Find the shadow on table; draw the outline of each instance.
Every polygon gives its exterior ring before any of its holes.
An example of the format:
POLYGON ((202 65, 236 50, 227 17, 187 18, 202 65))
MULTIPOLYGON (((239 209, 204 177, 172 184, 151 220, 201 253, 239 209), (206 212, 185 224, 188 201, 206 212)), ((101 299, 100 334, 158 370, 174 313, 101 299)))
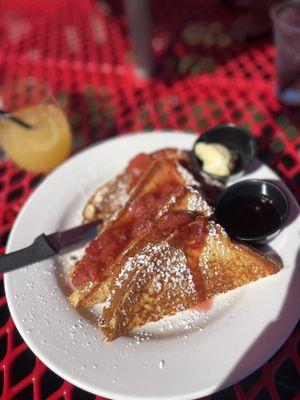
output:
MULTIPOLYGON (((258 367, 256 363, 257 357, 258 355, 263 353, 267 343, 269 343, 275 330, 281 332, 281 341, 280 345, 283 345, 288 335, 291 333, 292 329, 286 333, 285 325, 288 320, 292 325, 293 323, 295 309, 300 310, 300 299, 299 295, 300 277, 300 249, 297 254, 296 263, 297 267, 295 269, 287 291, 285 300, 276 320, 269 324, 266 328, 251 346, 231 372, 224 380, 220 386, 219 391, 230 385, 243 379, 246 371, 247 375, 253 373, 258 367)), ((294 395, 298 393, 299 387, 299 381, 297 385, 287 385, 289 391, 294 393, 294 395)), ((261 361, 261 366, 273 355, 271 350, 261 361)), ((297 321, 294 321, 296 326, 297 321)))
MULTIPOLYGON (((255 375, 259 371, 254 372, 258 367, 256 363, 257 355, 263 353, 266 345, 269 341, 275 331, 281 331, 282 345, 286 339, 285 324, 287 320, 292 321, 295 309, 298 310, 300 318, 300 299, 299 295, 300 279, 300 249, 299 249, 295 260, 296 266, 288 288, 286 293, 286 297, 281 309, 276 320, 269 324, 266 328, 251 346, 231 372, 225 379, 220 386, 220 390, 224 390, 224 393, 231 389, 223 389, 235 382, 237 382, 242 379, 247 380, 250 376, 244 377, 243 371, 247 371, 247 375, 255 375)), ((291 224, 299 216, 299 212, 291 196, 290 192, 286 192, 289 198, 291 205, 290 212, 285 227, 291 224)), ((299 383, 294 383, 292 379, 288 379, 290 383, 286 385, 285 391, 287 390, 294 395, 299 392, 299 383)), ((269 246, 264 246, 259 249, 269 256, 273 255, 273 249, 269 246)), ((279 180, 269 180, 273 183, 279 186, 286 191, 285 185, 279 180)), ((273 354, 269 353, 262 362, 263 365, 273 354)))

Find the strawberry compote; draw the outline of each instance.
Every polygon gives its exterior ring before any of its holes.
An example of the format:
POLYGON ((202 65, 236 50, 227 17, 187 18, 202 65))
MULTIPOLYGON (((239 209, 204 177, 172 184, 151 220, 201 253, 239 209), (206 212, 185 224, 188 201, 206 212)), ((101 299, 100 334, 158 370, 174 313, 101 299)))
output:
MULTIPOLYGON (((158 211, 171 200, 172 197, 178 197, 183 194, 185 190, 184 186, 174 181, 170 180, 169 182, 164 182, 164 186, 158 186, 153 190, 134 199, 124 213, 105 230, 93 241, 89 244, 83 257, 76 263, 75 270, 72 277, 72 281, 75 286, 81 285, 90 280, 95 281, 105 280, 107 268, 114 263, 130 241, 136 238, 141 234, 145 234, 153 225, 158 216, 158 211)), ((179 216, 171 218, 168 224, 174 224, 174 229, 181 224, 188 222, 190 217, 179 216)))

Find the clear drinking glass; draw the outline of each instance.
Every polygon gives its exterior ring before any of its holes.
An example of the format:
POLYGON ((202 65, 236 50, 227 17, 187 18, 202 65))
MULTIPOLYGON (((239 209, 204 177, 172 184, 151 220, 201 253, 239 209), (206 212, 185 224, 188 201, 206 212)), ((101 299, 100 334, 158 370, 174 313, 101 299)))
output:
POLYGON ((0 109, 11 112, 15 116, 32 126, 31 130, 17 124, 10 119, 0 120, 0 147, 8 157, 9 157, 20 167, 36 173, 46 173, 58 165, 67 158, 71 150, 72 136, 70 126, 65 114, 57 104, 47 83, 36 78, 29 77, 6 83, 0 87, 0 109))
POLYGON ((273 22, 274 34, 274 38, 277 51, 276 63, 277 79, 277 93, 280 100, 287 105, 300 105, 300 1, 286 1, 274 7, 271 13, 273 22))

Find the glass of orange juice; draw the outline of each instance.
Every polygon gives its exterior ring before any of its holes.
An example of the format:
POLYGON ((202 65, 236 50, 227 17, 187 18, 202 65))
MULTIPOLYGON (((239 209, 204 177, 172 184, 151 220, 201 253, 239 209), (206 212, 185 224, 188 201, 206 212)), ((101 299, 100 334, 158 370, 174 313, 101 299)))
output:
POLYGON ((0 120, 0 148, 20 167, 32 172, 41 173, 49 172, 67 158, 71 151, 72 139, 71 129, 65 114, 55 101, 48 85, 44 82, 35 78, 27 78, 3 85, 0 89, 0 109, 11 112, 15 116, 33 127, 28 129, 20 125, 9 119, 0 120))

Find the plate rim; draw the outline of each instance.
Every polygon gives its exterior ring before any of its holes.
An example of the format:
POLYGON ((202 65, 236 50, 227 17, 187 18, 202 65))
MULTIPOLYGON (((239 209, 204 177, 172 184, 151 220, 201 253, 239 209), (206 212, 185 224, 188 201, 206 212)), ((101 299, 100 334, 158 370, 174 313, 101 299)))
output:
MULTIPOLYGON (((62 378, 76 386, 93 394, 107 397, 111 397, 123 400, 140 399, 140 397, 119 393, 113 390, 109 391, 101 389, 101 392, 89 385, 84 385, 84 380, 79 381, 74 377, 64 372, 64 369, 53 363, 39 351, 39 347, 34 344, 34 340, 31 340, 30 336, 26 335, 21 323, 18 318, 15 318, 16 314, 12 296, 8 295, 9 291, 9 276, 4 273, 4 279, 5 294, 10 313, 14 323, 20 334, 25 342, 31 350, 45 365, 62 378)), ((55 179, 56 174, 74 161, 74 159, 96 147, 99 147, 109 142, 124 140, 138 136, 139 138, 143 135, 148 136, 156 134, 159 135, 174 135, 179 134, 188 135, 196 138, 198 135, 194 132, 188 132, 177 130, 157 130, 149 132, 134 132, 104 140, 93 144, 81 150, 69 158, 47 176, 28 198, 17 215, 7 241, 6 252, 10 250, 14 239, 14 235, 18 228, 22 215, 40 190, 52 180, 55 179)), ((266 355, 265 359, 261 359, 261 363, 255 365, 255 367, 250 369, 247 375, 242 374, 235 380, 223 386, 218 385, 195 392, 190 392, 184 395, 174 396, 165 396, 159 398, 174 400, 191 400, 201 396, 205 396, 219 391, 234 384, 250 374, 261 366, 271 357, 266 355)), ((265 164, 259 161, 262 165, 266 166, 283 185, 288 193, 289 197, 293 202, 297 209, 300 214, 300 208, 293 194, 282 179, 278 175, 278 174, 265 164)), ((297 323, 290 327, 284 338, 282 338, 282 342, 277 345, 277 350, 282 346, 290 335, 297 323)), ((145 395, 143 398, 149 400, 157 399, 158 397, 145 395)))

